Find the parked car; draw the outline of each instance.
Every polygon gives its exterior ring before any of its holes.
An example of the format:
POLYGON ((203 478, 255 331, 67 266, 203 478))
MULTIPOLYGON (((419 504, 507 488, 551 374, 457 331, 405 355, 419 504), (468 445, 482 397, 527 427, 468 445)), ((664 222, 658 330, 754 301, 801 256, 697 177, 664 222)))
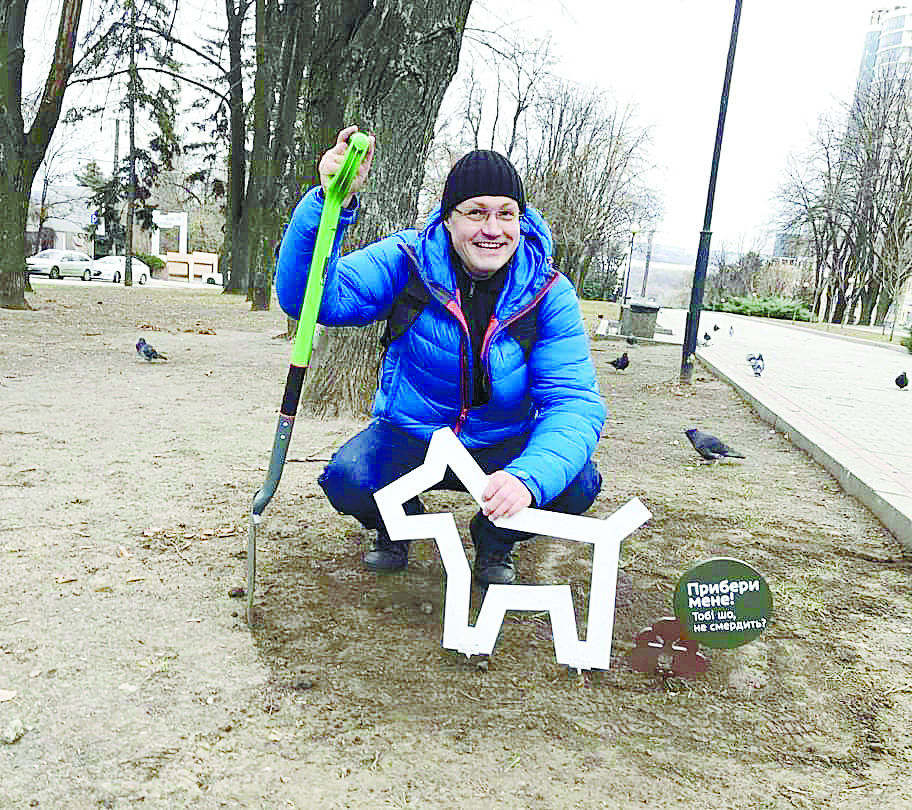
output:
POLYGON ((223 286, 223 274, 220 272, 214 272, 210 271, 205 273, 202 278, 204 283, 214 285, 223 286))
POLYGON ((55 279, 65 276, 81 277, 85 282, 91 280, 93 272, 93 260, 85 253, 80 251, 53 249, 46 249, 26 259, 27 269, 30 274, 37 274, 46 275, 50 278, 55 279))
MULTIPOLYGON (((121 283, 125 274, 125 255, 115 256, 111 255, 95 260, 92 278, 95 280, 108 281, 115 283, 121 283)), ((132 282, 142 285, 146 283, 151 277, 151 270, 146 264, 134 256, 131 261, 132 282)))

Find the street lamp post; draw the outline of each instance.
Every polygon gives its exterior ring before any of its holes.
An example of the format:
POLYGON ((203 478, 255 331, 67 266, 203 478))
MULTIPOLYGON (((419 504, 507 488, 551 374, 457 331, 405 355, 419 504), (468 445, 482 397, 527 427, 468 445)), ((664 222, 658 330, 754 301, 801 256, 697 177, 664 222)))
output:
POLYGON ((727 61, 720 106, 703 226, 701 233, 692 287, 690 305, 686 321, 681 364, 680 379, 681 383, 690 383, 692 377, 698 329, 710 249, 712 212, 721 146, 732 75, 741 9, 742 0, 736 0, 727 61))
POLYGON ((626 304, 628 300, 628 289, 632 267, 632 263, 634 240, 636 234, 636 230, 632 228, 631 233, 628 266, 628 270, 625 279, 624 288, 622 298, 622 303, 626 304))

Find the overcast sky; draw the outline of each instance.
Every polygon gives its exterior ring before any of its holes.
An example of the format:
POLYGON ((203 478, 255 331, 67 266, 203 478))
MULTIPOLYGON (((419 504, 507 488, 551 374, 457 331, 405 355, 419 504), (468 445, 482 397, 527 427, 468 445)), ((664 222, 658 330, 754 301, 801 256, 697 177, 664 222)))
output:
MULTIPOLYGON (((606 0, 512 0, 505 4, 476 0, 472 18, 480 23, 489 11, 537 36, 551 32, 560 61, 556 71, 563 77, 611 91, 621 102, 636 102, 641 123, 652 128, 652 158, 659 167, 654 178, 665 204, 665 217, 655 238, 661 243, 696 251, 703 219, 726 58, 735 4, 734 0, 643 0, 623 3, 606 0)), ((765 240, 770 247, 775 204, 772 198, 783 178, 789 153, 804 150, 819 117, 851 99, 871 10, 880 4, 866 0, 744 0, 712 222, 712 247, 750 248, 765 240)), ((60 0, 46 0, 53 14, 36 14, 42 3, 29 5, 27 57, 35 55, 40 42, 54 42, 60 0)), ((98 125, 96 145, 103 146, 102 161, 112 157, 110 121, 98 125)), ((126 131, 122 126, 120 150, 124 155, 126 131)), ((194 1, 186 4, 189 11, 202 5, 194 1)))
MULTIPOLYGON (((558 70, 563 76, 612 90, 620 100, 637 103, 642 124, 653 127, 653 159, 662 167, 657 177, 667 213, 655 240, 696 251, 703 222, 722 86, 735 6, 734 0, 645 0, 622 3, 599 0, 512 0, 509 7, 532 32, 552 31, 562 59, 558 70)), ((749 248, 770 231, 776 205, 771 199, 782 179, 789 153, 802 151, 809 143, 819 115, 837 110, 839 103, 851 100, 871 11, 881 4, 863 0, 744 0, 712 219, 712 247, 749 248)), ((493 5, 502 14, 505 6, 493 5)))

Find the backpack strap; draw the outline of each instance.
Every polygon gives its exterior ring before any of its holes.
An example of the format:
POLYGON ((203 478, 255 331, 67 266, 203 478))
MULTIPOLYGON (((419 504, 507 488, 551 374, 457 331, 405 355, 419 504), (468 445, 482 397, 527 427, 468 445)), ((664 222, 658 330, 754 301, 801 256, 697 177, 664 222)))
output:
POLYGON ((394 300, 386 320, 386 326, 380 340, 384 350, 407 331, 432 299, 430 292, 415 273, 410 269, 406 283, 394 300))
POLYGON ((521 347, 527 362, 538 336, 538 315, 539 307, 536 305, 509 324, 506 331, 521 347))
MULTIPOLYGON (((384 351, 408 330, 432 299, 432 295, 414 271, 410 269, 406 283, 392 303, 383 334, 380 340, 384 351)), ((521 346, 527 362, 538 336, 538 323, 539 305, 544 296, 560 275, 554 270, 552 275, 533 300, 522 313, 510 320, 506 327, 506 332, 521 346)))
POLYGON ((527 362, 538 337, 538 319, 541 302, 549 290, 557 280, 560 273, 552 268, 549 278, 533 299, 520 314, 509 321, 506 327, 506 331, 522 348, 527 362))

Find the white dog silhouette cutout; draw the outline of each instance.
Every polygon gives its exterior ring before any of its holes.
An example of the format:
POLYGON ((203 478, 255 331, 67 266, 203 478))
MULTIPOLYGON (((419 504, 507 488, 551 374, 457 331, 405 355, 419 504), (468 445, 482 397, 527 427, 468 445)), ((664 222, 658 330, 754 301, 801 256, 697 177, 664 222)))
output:
POLYGON ((375 493, 375 499, 391 540, 435 539, 447 576, 442 646, 467 654, 491 654, 507 609, 549 612, 557 662, 578 669, 609 669, 610 663, 616 580, 621 542, 652 516, 636 497, 604 520, 528 507, 510 518, 497 519, 494 525, 572 541, 592 543, 594 547, 585 642, 579 639, 569 585, 489 585, 475 625, 468 625, 472 573, 452 513, 405 515, 403 504, 442 480, 449 465, 480 507, 487 477, 450 428, 441 428, 432 435, 423 464, 375 493))

